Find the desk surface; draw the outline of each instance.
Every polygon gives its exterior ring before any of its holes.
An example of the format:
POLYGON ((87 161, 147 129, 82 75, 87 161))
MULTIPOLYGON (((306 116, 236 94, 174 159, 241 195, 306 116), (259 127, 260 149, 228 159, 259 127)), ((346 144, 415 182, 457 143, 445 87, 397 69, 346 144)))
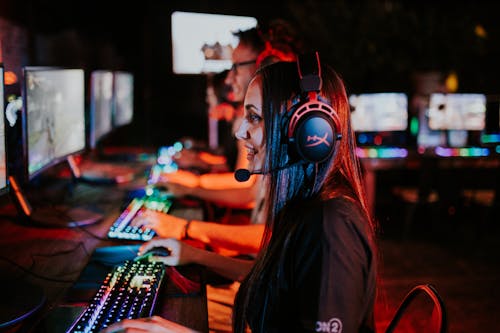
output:
POLYGON ((489 156, 440 156, 431 152, 420 153, 415 150, 407 150, 404 157, 381 158, 377 157, 369 157, 367 150, 362 153, 360 159, 363 168, 366 193, 370 211, 375 214, 377 188, 383 188, 376 183, 383 183, 386 192, 391 186, 413 187, 420 191, 424 187, 435 187, 456 192, 471 188, 478 189, 487 189, 499 192, 498 187, 500 183, 500 155, 491 150, 489 156), (391 175, 390 180, 386 177, 381 181, 380 176, 384 174, 391 175))
MULTIPOLYGON (((98 186, 79 183, 57 195, 64 197, 64 202, 70 204, 88 204, 97 206, 104 214, 104 219, 96 224, 85 227, 67 228, 42 228, 24 223, 16 217, 15 205, 4 195, 0 204, 0 269, 2 277, 41 287, 46 297, 46 302, 40 311, 20 323, 10 327, 8 332, 36 332, 53 331, 44 327, 51 318, 56 318, 60 325, 61 319, 77 316, 79 308, 65 301, 69 292, 88 264, 95 249, 101 247, 127 244, 126 241, 113 241, 106 239, 108 229, 119 215, 127 193, 131 190, 145 186, 145 179, 140 179, 133 182, 112 186, 98 186)), ((185 268, 187 274, 196 274, 202 281, 200 292, 186 295, 162 292, 158 315, 203 332, 208 332, 208 321, 206 296, 203 278, 203 270, 199 267, 185 268)), ((55 183, 69 181, 58 179, 50 187, 57 188, 60 193, 61 186, 55 183)), ((201 214, 193 211, 183 211, 177 214, 201 214)))

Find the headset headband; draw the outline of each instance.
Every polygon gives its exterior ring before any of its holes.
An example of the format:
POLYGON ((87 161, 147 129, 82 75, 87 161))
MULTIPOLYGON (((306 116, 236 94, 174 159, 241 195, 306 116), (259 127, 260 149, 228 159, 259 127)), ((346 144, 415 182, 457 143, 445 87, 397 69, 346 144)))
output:
POLYGON ((321 68, 319 56, 318 52, 316 51, 313 56, 309 55, 300 55, 297 59, 297 64, 301 90, 305 93, 311 92, 315 92, 320 93, 322 85, 321 72, 321 68))

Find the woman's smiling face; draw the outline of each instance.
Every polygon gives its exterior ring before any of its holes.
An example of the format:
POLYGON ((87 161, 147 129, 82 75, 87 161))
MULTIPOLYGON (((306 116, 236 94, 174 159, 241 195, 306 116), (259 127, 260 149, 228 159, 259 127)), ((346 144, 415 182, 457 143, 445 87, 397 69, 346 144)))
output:
POLYGON ((256 76, 249 84, 245 98, 244 105, 244 118, 235 136, 240 140, 244 140, 247 151, 247 158, 249 162, 248 168, 250 172, 261 171, 263 167, 265 159, 264 121, 262 113, 262 84, 260 76, 256 76))

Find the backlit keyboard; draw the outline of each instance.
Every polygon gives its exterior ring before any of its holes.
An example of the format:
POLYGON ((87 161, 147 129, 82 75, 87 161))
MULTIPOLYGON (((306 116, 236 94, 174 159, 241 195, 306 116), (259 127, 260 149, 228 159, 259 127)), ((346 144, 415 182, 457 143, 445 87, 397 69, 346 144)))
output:
POLYGON ((158 262, 138 261, 133 261, 129 260, 115 267, 112 272, 107 275, 96 294, 82 314, 66 333, 87 333, 98 332, 108 326, 124 319, 134 319, 152 316, 160 288, 166 269, 164 265, 158 262))
POLYGON ((172 205, 172 195, 169 193, 156 190, 151 190, 151 193, 138 198, 134 198, 127 206, 110 228, 108 232, 108 238, 117 239, 122 239, 144 241, 150 241, 156 234, 154 230, 144 227, 136 218, 142 211, 151 210, 167 213, 172 205))

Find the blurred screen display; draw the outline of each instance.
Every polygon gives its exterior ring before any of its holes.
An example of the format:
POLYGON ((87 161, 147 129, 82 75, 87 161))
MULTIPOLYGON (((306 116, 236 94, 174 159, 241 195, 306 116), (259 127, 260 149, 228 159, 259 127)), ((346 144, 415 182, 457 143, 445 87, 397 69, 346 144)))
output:
POLYGON ((232 64, 231 58, 232 52, 238 42, 238 38, 232 34, 239 30, 246 30, 257 26, 257 19, 252 17, 202 13, 178 12, 173 12, 171 18, 172 55, 173 63, 173 72, 177 74, 190 74, 217 73, 231 68, 232 64))
POLYGON ((402 93, 371 93, 369 94, 350 95, 349 100, 351 108, 351 120, 354 131, 359 132, 403 131, 407 129, 408 110, 408 100, 406 94, 402 93))
POLYGON ((113 87, 113 73, 110 71, 95 71, 91 73, 90 96, 90 146, 94 148, 99 139, 110 132, 112 129, 113 87))
POLYGON ((428 114, 429 128, 435 130, 465 130, 480 131, 485 128, 486 100, 486 96, 482 94, 432 94, 430 97, 428 114))
POLYGON ((84 71, 80 69, 26 69, 25 74, 25 113, 27 121, 27 140, 28 172, 31 176, 46 167, 73 153, 83 150, 85 146, 85 116, 84 71))
POLYGON ((114 116, 114 127, 119 127, 131 123, 133 119, 134 87, 134 78, 132 73, 124 72, 115 72, 114 75, 113 94, 114 116))

